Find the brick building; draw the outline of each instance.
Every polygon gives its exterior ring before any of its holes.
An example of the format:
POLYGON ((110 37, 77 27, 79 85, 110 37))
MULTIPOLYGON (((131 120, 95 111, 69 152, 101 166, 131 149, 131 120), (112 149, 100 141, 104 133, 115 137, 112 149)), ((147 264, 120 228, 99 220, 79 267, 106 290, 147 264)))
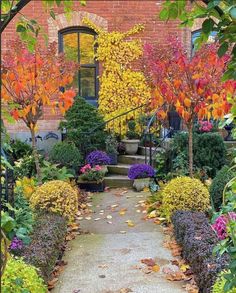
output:
MULTIPOLYGON (((198 29, 197 25, 191 30, 187 28, 182 29, 178 27, 178 21, 171 21, 166 23, 159 20, 158 16, 163 0, 135 0, 137 1, 123 0, 116 1, 110 0, 97 0, 87 0, 87 4, 83 8, 77 1, 74 5, 74 11, 71 18, 68 20, 63 12, 62 8, 56 9, 56 19, 54 20, 50 17, 49 12, 45 12, 41 1, 37 0, 33 0, 24 7, 21 13, 30 18, 36 19, 44 28, 49 38, 49 42, 57 42, 59 50, 67 52, 73 50, 72 57, 80 60, 81 68, 79 73, 75 82, 79 85, 79 93, 90 102, 95 104, 99 94, 99 85, 97 77, 101 71, 101 66, 95 62, 91 56, 92 44, 95 36, 94 32, 84 26, 82 19, 86 16, 96 24, 109 31, 117 30, 122 31, 126 31, 138 23, 144 24, 145 28, 143 32, 137 35, 143 42, 160 43, 164 45, 169 34, 177 34, 184 44, 190 54, 192 46, 193 31, 198 29), (73 49, 71 45, 72 40, 74 42, 73 49)), ((46 108, 44 114, 39 123, 39 133, 42 137, 52 131, 57 133, 60 139, 60 134, 57 130, 58 124, 60 120, 60 116, 52 116, 46 108)), ((16 16, 10 23, 5 30, 2 36, 2 51, 7 50, 7 41, 16 38, 16 31, 15 27, 18 16, 16 16)), ((6 124, 9 133, 13 136, 20 136, 26 140, 29 135, 23 124, 19 123, 12 125, 6 124)))

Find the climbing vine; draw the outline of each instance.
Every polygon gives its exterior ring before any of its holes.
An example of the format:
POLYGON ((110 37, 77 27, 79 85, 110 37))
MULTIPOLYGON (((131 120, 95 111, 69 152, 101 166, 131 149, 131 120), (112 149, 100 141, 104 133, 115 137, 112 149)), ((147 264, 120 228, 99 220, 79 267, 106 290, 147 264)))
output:
MULTIPOLYGON (((127 32, 119 32, 115 31, 111 32, 107 32, 97 26, 86 18, 82 21, 97 33, 97 37, 95 43, 97 47, 95 58, 102 63, 103 67, 102 75, 99 78, 100 82, 99 101, 99 110, 106 120, 130 110, 140 105, 144 105, 149 101, 150 95, 150 90, 146 82, 146 80, 142 72, 132 69, 133 62, 138 60, 141 56, 143 51, 141 41, 136 39, 128 40, 127 39, 144 30, 144 26, 140 25, 135 26, 127 32)), ((126 119, 132 119, 136 117, 142 112, 139 108, 136 112, 134 117, 134 112, 131 112, 127 117, 120 119, 111 126, 113 130, 118 133, 124 134, 126 130, 126 119)))

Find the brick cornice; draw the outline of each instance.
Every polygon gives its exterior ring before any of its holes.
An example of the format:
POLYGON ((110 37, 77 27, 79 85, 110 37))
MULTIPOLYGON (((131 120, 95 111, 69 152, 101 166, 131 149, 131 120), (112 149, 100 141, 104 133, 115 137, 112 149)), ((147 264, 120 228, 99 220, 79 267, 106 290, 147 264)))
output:
POLYGON ((70 17, 71 18, 66 17, 65 13, 60 14, 56 15, 55 21, 51 16, 47 21, 48 23, 48 32, 49 42, 58 42, 58 31, 59 31, 66 28, 78 26, 86 26, 82 21, 84 17, 86 17, 91 20, 94 24, 104 29, 104 30, 108 30, 108 21, 104 18, 97 15, 96 14, 83 11, 74 11, 70 17))

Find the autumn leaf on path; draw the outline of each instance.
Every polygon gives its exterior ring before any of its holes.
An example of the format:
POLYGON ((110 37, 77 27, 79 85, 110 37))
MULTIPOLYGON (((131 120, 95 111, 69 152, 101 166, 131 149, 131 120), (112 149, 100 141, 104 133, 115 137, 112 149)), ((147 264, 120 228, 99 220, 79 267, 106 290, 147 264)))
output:
POLYGON ((48 282, 48 289, 50 290, 54 288, 58 280, 58 278, 54 278, 48 282))
POLYGON ((120 215, 122 216, 126 214, 127 209, 126 208, 122 208, 119 212, 120 215))
POLYGON ((149 273, 153 271, 154 272, 159 272, 160 270, 160 266, 156 264, 155 260, 150 258, 146 259, 142 259, 141 261, 143 264, 147 265, 147 267, 144 271, 145 274, 149 273))
POLYGON ((127 223, 129 227, 134 227, 136 225, 131 221, 133 220, 127 220, 126 223, 127 223))

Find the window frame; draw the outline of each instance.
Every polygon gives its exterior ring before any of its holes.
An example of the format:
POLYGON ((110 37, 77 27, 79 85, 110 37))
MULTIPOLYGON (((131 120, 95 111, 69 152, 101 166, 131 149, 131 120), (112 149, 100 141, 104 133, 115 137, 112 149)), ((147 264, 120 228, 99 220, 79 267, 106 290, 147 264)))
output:
MULTIPOLYGON (((94 41, 97 37, 97 36, 96 32, 91 29, 87 27, 81 26, 72 26, 74 27, 70 27, 60 30, 58 33, 58 49, 59 53, 63 53, 64 48, 63 37, 64 35, 73 33, 77 33, 78 37, 78 63, 80 64, 80 36, 79 38, 80 33, 88 34, 94 36, 94 41)), ((99 77, 98 79, 99 73, 99 63, 98 61, 94 59, 94 64, 89 63, 80 65, 80 69, 81 68, 94 68, 95 70, 95 96, 90 96, 84 97, 88 102, 92 102, 90 101, 96 102, 98 101, 99 83, 99 77)), ((78 74, 78 93, 81 97, 81 73, 79 69, 78 74)), ((96 52, 96 45, 94 49, 96 52)))

